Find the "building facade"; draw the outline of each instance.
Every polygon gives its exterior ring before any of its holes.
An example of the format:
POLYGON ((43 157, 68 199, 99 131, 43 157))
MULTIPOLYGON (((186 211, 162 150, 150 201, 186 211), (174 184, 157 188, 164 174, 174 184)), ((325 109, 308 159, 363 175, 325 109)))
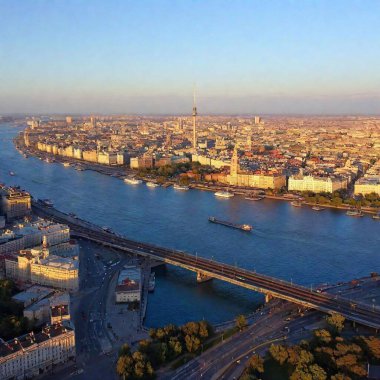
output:
POLYGON ((14 380, 32 378, 47 372, 53 368, 53 366, 63 363, 75 358, 76 355, 74 330, 60 324, 55 324, 44 327, 40 333, 30 333, 7 342, 0 340, 0 378, 3 380, 14 380))

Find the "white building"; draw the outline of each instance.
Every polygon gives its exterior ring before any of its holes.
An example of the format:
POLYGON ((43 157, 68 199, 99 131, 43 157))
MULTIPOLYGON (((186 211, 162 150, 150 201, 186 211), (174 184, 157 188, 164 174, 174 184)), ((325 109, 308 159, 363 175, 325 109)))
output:
POLYGON ((44 327, 40 333, 30 333, 6 342, 0 340, 0 377, 2 380, 21 379, 31 378, 47 372, 53 368, 53 366, 63 363, 75 358, 76 353, 75 346, 75 335, 73 329, 59 324, 44 327))
POLYGON ((133 302, 135 301, 140 302, 141 298, 141 291, 142 287, 141 282, 141 269, 137 267, 133 266, 128 266, 120 271, 117 283, 115 290, 115 295, 116 303, 122 303, 133 302))
POLYGON ((45 226, 40 228, 42 235, 42 242, 44 247, 47 247, 62 243, 67 242, 70 240, 70 230, 68 226, 67 225, 59 224, 50 224, 52 225, 45 226))
POLYGON ((79 288, 79 264, 78 260, 53 255, 49 255, 47 249, 40 249, 35 249, 23 250, 14 258, 5 258, 5 269, 6 277, 19 281, 27 283, 32 283, 69 291, 77 291, 79 288))
POLYGON ((327 193, 331 193, 338 190, 347 188, 347 179, 344 179, 332 177, 318 177, 309 175, 309 176, 296 175, 289 177, 288 185, 288 191, 310 191, 316 193, 326 192, 327 193))

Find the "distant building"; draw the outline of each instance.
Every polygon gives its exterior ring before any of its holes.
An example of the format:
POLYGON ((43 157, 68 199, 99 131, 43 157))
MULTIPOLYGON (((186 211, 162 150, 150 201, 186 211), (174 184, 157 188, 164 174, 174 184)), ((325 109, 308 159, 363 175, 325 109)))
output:
POLYGON ((300 175, 295 175, 288 178, 288 191, 310 191, 316 193, 326 192, 327 193, 332 193, 338 190, 347 188, 347 179, 343 178, 331 177, 319 177, 310 175, 306 176, 300 175))
POLYGON ((115 297, 116 303, 126 303, 135 301, 140 302, 141 298, 141 292, 142 288, 141 279, 141 268, 133 266, 129 266, 120 271, 117 283, 115 290, 115 297))
POLYGON ((29 193, 16 189, 12 188, 6 191, 3 190, 0 194, 1 196, 1 204, 2 212, 6 217, 7 220, 11 220, 19 218, 23 218, 31 213, 31 197, 29 193))
POLYGON ((67 125, 72 124, 73 119, 72 118, 71 116, 66 116, 66 123, 69 124, 67 125))
POLYGON ((354 193, 356 194, 360 194, 364 195, 372 193, 377 193, 380 197, 380 176, 367 177, 361 178, 355 183, 354 189, 354 193))
POLYGON ((261 117, 259 116, 255 116, 254 120, 254 124, 257 125, 261 123, 261 117))
POLYGON ((258 174, 246 172, 242 172, 240 169, 238 156, 236 146, 231 159, 230 170, 230 174, 222 179, 230 185, 236 186, 257 188, 266 189, 280 189, 286 185, 286 177, 280 174, 262 173, 258 174))
POLYGON ((75 358, 76 354, 74 329, 60 324, 55 324, 44 327, 41 332, 33 334, 33 332, 13 339, 7 342, 0 340, 0 378, 3 380, 25 379, 34 377, 53 369, 57 365, 68 361, 75 358))

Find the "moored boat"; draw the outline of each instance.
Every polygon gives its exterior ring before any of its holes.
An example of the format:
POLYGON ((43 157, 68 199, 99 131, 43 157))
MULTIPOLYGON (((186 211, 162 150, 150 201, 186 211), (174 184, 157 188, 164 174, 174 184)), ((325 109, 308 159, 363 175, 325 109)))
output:
POLYGON ((325 210, 325 208, 318 206, 316 206, 316 205, 312 207, 312 210, 317 211, 321 211, 325 210))
POLYGON ((214 195, 217 197, 226 198, 230 198, 234 196, 234 194, 227 191, 219 191, 214 193, 214 195))
POLYGON ((159 187, 159 184, 152 182, 147 182, 146 185, 147 187, 156 188, 154 187, 159 187))
POLYGON ((177 184, 175 184, 174 183, 173 188, 177 190, 181 190, 185 191, 190 189, 188 188, 190 187, 177 184))
POLYGON ((143 183, 141 182, 143 181, 133 178, 128 178, 128 177, 124 179, 125 184, 126 183, 135 185, 143 183))
POLYGON ((291 204, 292 206, 297 207, 302 207, 302 202, 298 200, 296 201, 292 201, 291 204))
POLYGON ((264 199, 264 197, 262 196, 249 196, 245 197, 246 200, 255 201, 259 201, 264 199))
POLYGON ((346 215, 354 217, 362 217, 364 216, 363 212, 359 209, 351 209, 346 212, 346 215))
POLYGON ((376 220, 380 220, 380 213, 374 215, 373 214, 372 219, 376 220))
POLYGON ((68 162, 64 162, 63 165, 65 167, 69 167, 70 165, 70 163, 68 162))

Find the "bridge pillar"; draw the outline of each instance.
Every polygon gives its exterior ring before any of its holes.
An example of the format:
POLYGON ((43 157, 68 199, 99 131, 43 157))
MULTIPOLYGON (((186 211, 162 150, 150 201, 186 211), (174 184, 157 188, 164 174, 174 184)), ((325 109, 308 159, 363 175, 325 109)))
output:
POLYGON ((269 293, 266 293, 265 296, 265 303, 269 303, 274 297, 269 293))
POLYGON ((212 277, 211 277, 207 275, 202 272, 197 272, 197 282, 200 283, 212 280, 212 277))

